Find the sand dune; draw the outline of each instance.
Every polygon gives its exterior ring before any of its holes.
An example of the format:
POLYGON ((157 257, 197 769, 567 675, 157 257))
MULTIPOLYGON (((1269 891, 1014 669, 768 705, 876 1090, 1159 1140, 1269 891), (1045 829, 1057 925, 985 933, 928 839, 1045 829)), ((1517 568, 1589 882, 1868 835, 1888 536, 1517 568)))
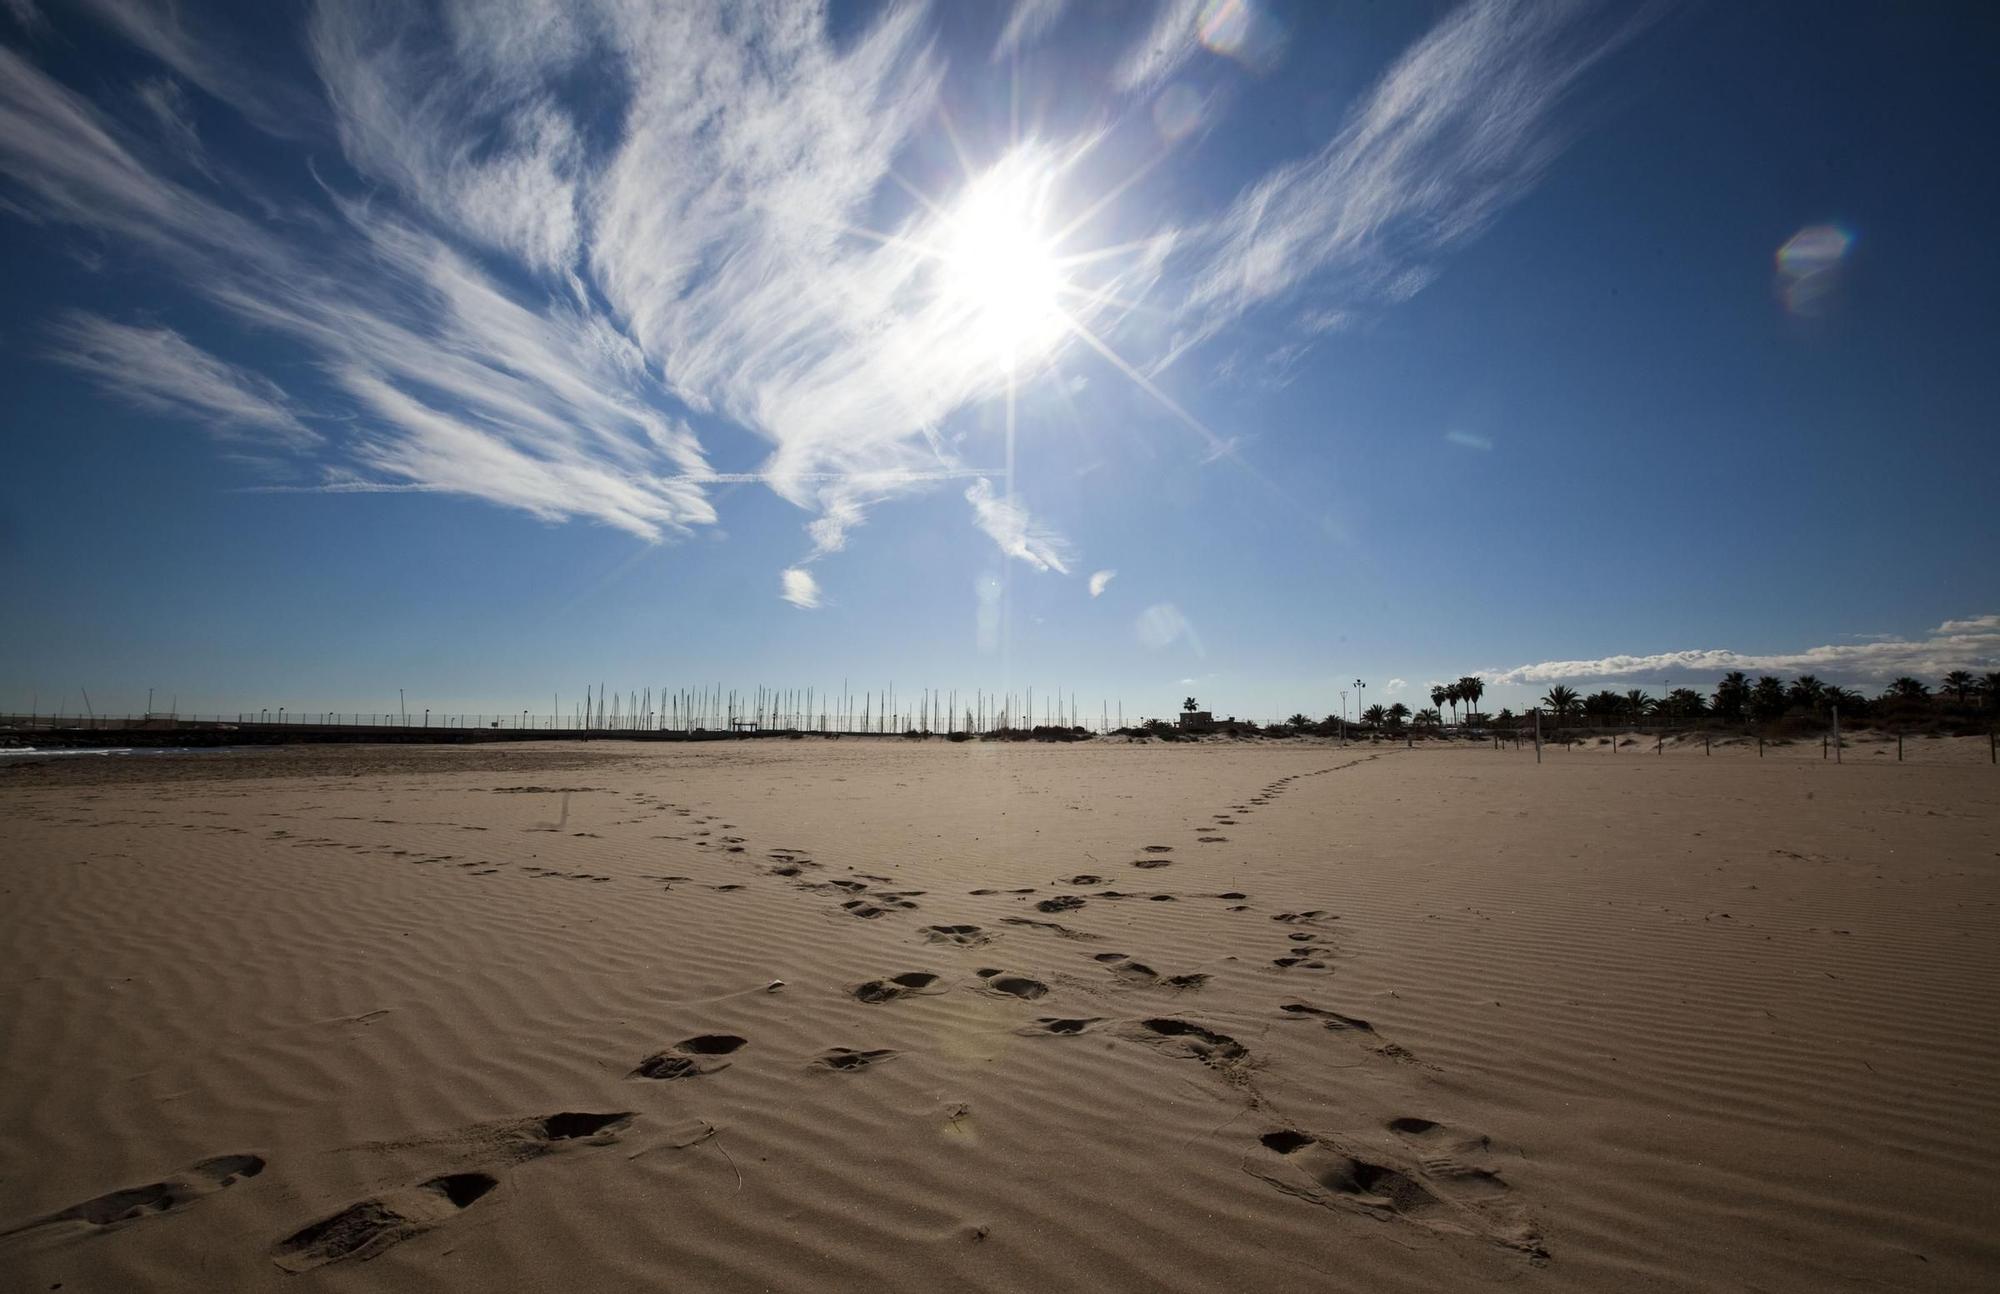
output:
POLYGON ((669 748, 608 743, 478 750, 319 750, 0 769, 0 1030, 9 1042, 0 1116, 0 1283, 10 1289, 496 1288, 1448 1289, 1989 1288, 2000 1272, 2000 777, 1984 764, 1663 757, 1305 744, 1040 747, 807 741, 669 748))

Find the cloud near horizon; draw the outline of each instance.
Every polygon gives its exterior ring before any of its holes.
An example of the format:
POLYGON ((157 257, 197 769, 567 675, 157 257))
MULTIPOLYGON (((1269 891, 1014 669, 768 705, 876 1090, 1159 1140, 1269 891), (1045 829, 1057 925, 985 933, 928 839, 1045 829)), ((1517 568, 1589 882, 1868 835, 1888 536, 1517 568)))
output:
POLYGON ((1492 685, 1527 685, 1636 676, 1682 682, 1673 676, 1719 676, 1730 671, 1808 673, 1828 676, 1825 681, 1843 683, 1849 679, 1880 681, 1907 674, 1930 680, 1954 669, 1988 669, 2000 667, 2000 614, 1944 621, 1927 637, 1911 640, 1893 638, 1813 647, 1791 652, 1747 653, 1724 649, 1683 650, 1641 655, 1615 655, 1594 660, 1548 661, 1484 673, 1492 685))
MULTIPOLYGON (((187 293, 176 309, 259 339, 260 360, 224 353, 192 326, 74 313, 52 323, 53 356, 125 400, 201 422, 292 467, 290 488, 448 492, 555 521, 586 519, 655 543, 715 524, 712 484, 758 482, 804 512, 807 551, 780 576, 781 596, 802 608, 822 602, 808 564, 842 551, 873 508, 963 476, 974 528, 1033 569, 1069 575, 1077 559, 1059 531, 962 459, 956 417, 1004 396, 1082 340, 1057 329, 1006 364, 936 252, 954 237, 958 192, 911 201, 901 163, 942 134, 952 78, 995 75, 984 55, 954 69, 925 4, 896 4, 836 42, 820 14, 783 2, 654 8, 603 0, 440 0, 432 5, 321 4, 310 9, 300 53, 317 82, 304 89, 239 48, 226 27, 144 0, 81 0, 77 11, 155 59, 163 69, 117 105, 61 83, 20 50, 0 44, 0 213, 84 231, 112 254, 168 273, 187 293), (228 110, 292 148, 292 170, 257 176, 219 152, 213 117, 228 110), (718 470, 695 424, 738 429, 764 457, 718 470)), ((1119 251, 1092 259, 1066 309, 1108 352, 1130 301, 1145 297, 1175 329, 1167 355, 1136 355, 1135 369, 1153 372, 1268 301, 1306 338, 1325 334, 1321 321, 1404 300, 1536 181, 1561 147, 1555 111, 1582 74, 1641 24, 1585 6, 1471 0, 1414 43, 1314 155, 1279 165, 1212 212, 1105 209, 1086 235, 1119 251)), ((1107 127, 1095 120, 1072 135, 1028 138, 957 183, 1049 191, 1055 220, 1071 219, 1112 188, 1094 158, 1107 127)), ((1175 0, 1142 25, 1107 71, 1111 109, 1151 114, 1142 92, 1203 57, 1196 2, 1175 0)), ((1016 56, 1069 14, 1062 0, 1022 0, 991 49, 1016 56)), ((24 0, 8 0, 24 27, 49 18, 24 0)))
POLYGON ((1105 569, 1094 572, 1090 577, 1088 584, 1089 593, 1092 598, 1096 598, 1102 595, 1116 576, 1118 572, 1114 569, 1105 569))

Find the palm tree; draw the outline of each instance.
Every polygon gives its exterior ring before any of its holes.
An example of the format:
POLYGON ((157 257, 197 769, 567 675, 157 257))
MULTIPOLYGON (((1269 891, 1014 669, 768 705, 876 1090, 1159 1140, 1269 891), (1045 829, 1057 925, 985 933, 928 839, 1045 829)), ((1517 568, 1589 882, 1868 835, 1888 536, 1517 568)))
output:
POLYGON ((1559 720, 1566 718, 1580 707, 1580 700, 1577 693, 1567 686, 1557 685, 1552 687, 1542 699, 1542 704, 1559 720))
POLYGON ((1188 696, 1184 700, 1182 707, 1183 712, 1193 713, 1198 710, 1198 702, 1196 698, 1192 696, 1188 696))
POLYGON ((1475 676, 1465 676, 1458 680, 1456 685, 1461 698, 1466 703, 1468 722, 1477 715, 1477 706, 1485 690, 1483 680, 1475 676))
POLYGON ((1370 706, 1360 714, 1360 721, 1372 727, 1378 727, 1384 724, 1387 716, 1383 706, 1378 703, 1370 706))
POLYGON ((1624 696, 1623 700, 1632 717, 1635 722, 1642 721, 1648 712, 1654 708, 1653 700, 1641 689, 1631 689, 1624 696))
POLYGON ((1295 713, 1285 721, 1285 725, 1297 731, 1302 731, 1312 726, 1312 721, 1302 713, 1295 713))
POLYGON ((1417 712, 1414 717, 1414 723, 1420 727, 1437 728, 1441 723, 1441 716, 1439 710, 1435 708, 1429 708, 1417 712))
POLYGON ((1601 690, 1583 699, 1582 706, 1585 714, 1593 719, 1602 720, 1614 716, 1624 708, 1624 698, 1614 691, 1601 690))
POLYGON ((1719 716, 1729 719, 1741 719, 1747 706, 1750 692, 1750 686, 1746 675, 1740 671, 1732 671, 1724 676, 1718 685, 1713 698, 1713 710, 1719 716))
POLYGON ((1700 716, 1705 711, 1705 703, 1699 692, 1689 688, 1676 688, 1669 692, 1661 705, 1673 718, 1686 718, 1700 716))
POLYGON ((1761 676, 1749 692, 1748 701, 1752 716, 1761 721, 1774 719, 1783 714, 1787 706, 1786 692, 1783 681, 1773 676, 1761 676))
POLYGON ((1388 706, 1387 717, 1391 729, 1400 729, 1411 712, 1407 705, 1399 701, 1388 706))
POLYGON ((1885 696, 1904 701, 1920 701, 1928 698, 1930 694, 1927 686, 1915 678, 1904 676, 1894 680, 1885 691, 1885 696))
POLYGON ((1992 671, 1983 675, 1981 682, 1981 690, 1984 695, 1984 703, 1987 708, 2000 708, 2000 671, 1992 671))
POLYGON ((1456 701, 1452 689, 1440 684, 1432 684, 1429 690, 1429 695, 1434 706, 1440 713, 1448 701, 1456 701))
POLYGON ((1968 670, 1953 670, 1945 675, 1941 683, 1942 690, 1951 694, 1961 705, 1966 702, 1970 694, 1978 686, 1974 677, 1968 670))
POLYGON ((1787 697, 1790 704, 1795 707, 1809 710, 1816 713, 1821 709, 1824 702, 1825 686, 1814 676, 1806 675, 1800 677, 1793 682, 1788 690, 1787 697))

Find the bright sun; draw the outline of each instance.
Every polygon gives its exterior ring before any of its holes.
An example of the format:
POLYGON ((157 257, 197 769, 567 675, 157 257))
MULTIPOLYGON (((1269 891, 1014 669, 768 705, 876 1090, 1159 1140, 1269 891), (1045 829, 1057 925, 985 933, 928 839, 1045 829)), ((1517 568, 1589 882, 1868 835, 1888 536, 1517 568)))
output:
POLYGON ((1060 299, 1065 288, 1060 259, 1042 223, 1050 180, 1017 164, 1004 164, 973 181, 946 218, 941 253, 943 298, 957 311, 961 311, 978 342, 1011 366, 1029 362, 1052 347, 1063 336, 1065 321, 1060 299))

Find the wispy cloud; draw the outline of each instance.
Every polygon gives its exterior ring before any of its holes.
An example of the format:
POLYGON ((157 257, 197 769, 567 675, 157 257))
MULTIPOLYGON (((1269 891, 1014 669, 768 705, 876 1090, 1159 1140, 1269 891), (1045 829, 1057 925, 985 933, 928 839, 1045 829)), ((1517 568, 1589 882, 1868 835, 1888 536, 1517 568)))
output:
POLYGON ((141 104, 153 118, 168 149, 205 174, 210 174, 206 153, 196 127, 188 97, 180 82, 169 76, 147 78, 136 86, 134 92, 141 104))
POLYGON ((1493 441, 1487 436, 1458 429, 1445 432, 1444 438, 1447 442, 1461 447, 1484 452, 1492 451, 1493 441))
POLYGON ((1830 676, 1833 681, 1885 679, 1906 673, 1930 678, 1956 668, 1992 668, 2000 664, 2000 614, 1945 621, 1923 638, 1825 645, 1784 652, 1748 653, 1725 649, 1695 649, 1636 655, 1615 655, 1592 660, 1547 661, 1487 672, 1488 681, 1498 685, 1535 685, 1579 679, 1713 677, 1729 671, 1807 673, 1830 676))
POLYGON ((1472 0, 1416 43, 1382 78, 1334 138, 1313 157, 1281 167, 1249 187, 1190 249, 1200 269, 1187 298, 1185 323, 1191 339, 1207 337, 1255 306, 1313 285, 1325 312, 1408 298, 1435 276, 1434 260, 1476 235, 1533 186, 1562 148, 1554 112, 1584 73, 1647 22, 1648 10, 1604 14, 1588 4, 1546 4, 1517 0, 1472 0))
POLYGON ((181 5, 172 0, 73 0, 82 9, 216 99, 228 103, 260 127, 275 134, 291 136, 303 133, 321 115, 318 101, 278 79, 256 76, 250 63, 232 50, 226 26, 211 20, 192 29, 182 21, 181 5))
POLYGON ((785 601, 803 609, 813 609, 822 605, 822 595, 817 579, 807 570, 795 567, 781 571, 781 595, 785 601))
POLYGON ((1116 569, 1105 569, 1094 572, 1090 577, 1088 584, 1090 596, 1095 599, 1103 594, 1117 574, 1116 569))
POLYGON ((1157 9, 1154 23, 1128 50, 1118 64, 1114 76, 1115 83, 1123 90, 1140 90, 1164 80, 1180 68, 1198 49, 1197 25, 1205 0, 1169 0, 1157 9))
POLYGON ((1385 694, 1394 694, 1406 690, 1409 686, 1406 680, 1399 678, 1390 678, 1384 686, 1385 694))
POLYGON ((66 316, 54 330, 56 344, 49 357, 89 375, 107 390, 140 407, 194 420, 215 435, 233 438, 249 433, 302 450, 318 443, 321 438, 298 419, 286 394, 266 378, 226 363, 193 345, 171 328, 124 325, 80 311, 66 316))
POLYGON ((982 477, 965 491, 965 497, 972 506, 977 527, 988 535, 1005 554, 1019 559, 1040 570, 1068 574, 1074 559, 1070 545, 1060 534, 1037 522, 1020 503, 1013 499, 997 495, 990 481, 982 477))
POLYGON ((1160 650, 1184 640, 1198 657, 1205 657, 1205 651, 1194 627, 1176 605, 1170 602, 1163 602, 1147 607, 1135 621, 1135 633, 1142 645, 1153 650, 1160 650))
POLYGON ((993 50, 992 58, 998 60, 1034 42, 1058 20, 1068 5, 1068 0, 1017 0, 993 50))
MULTIPOLYGON (((165 65, 138 91, 158 131, 135 131, 13 50, 0 46, 0 171, 9 211, 93 231, 117 259, 140 254, 289 359, 284 390, 173 332, 115 334, 151 358, 121 389, 293 443, 314 489, 455 492, 548 519, 584 518, 657 541, 715 522, 712 486, 761 483, 803 511, 805 549, 792 571, 841 551, 877 505, 963 477, 976 526, 1008 557, 1063 574, 1076 562, 1066 541, 983 474, 953 418, 1037 376, 1063 347, 1088 344, 1127 371, 1178 419, 1194 422, 1104 342, 1141 297, 1192 346, 1260 304, 1320 284, 1290 318, 1309 335, 1351 326, 1352 309, 1418 291, 1439 254, 1472 235, 1531 183, 1554 153, 1551 113, 1582 70, 1623 37, 1579 8, 1475 1, 1415 45, 1325 149, 1254 182, 1218 219, 1129 228, 1081 270, 1066 307, 1073 321, 1002 363, 982 313, 950 290, 958 194, 906 198, 896 164, 938 123, 948 69, 929 10, 901 3, 836 43, 817 9, 776 2, 729 6, 502 0, 318 5, 304 27, 304 57, 320 84, 308 95, 159 0, 78 0, 81 9, 165 65), (271 132, 321 141, 307 199, 244 182, 185 82, 271 132), (695 434, 695 422, 746 430, 762 458, 718 469, 695 434)), ((967 183, 1046 184, 1055 228, 1087 206, 1101 122, 1076 137, 1030 139, 967 183)), ((1108 73, 1114 89, 1143 90, 1175 75, 1200 44, 1200 0, 1173 0, 1108 73)), ((1068 14, 1062 0, 1021 0, 1009 14, 998 48, 1019 48, 1068 14)), ((1268 359, 1281 378, 1306 352, 1287 342, 1268 359)), ((1195 425, 1218 456, 1237 443, 1195 425)))

